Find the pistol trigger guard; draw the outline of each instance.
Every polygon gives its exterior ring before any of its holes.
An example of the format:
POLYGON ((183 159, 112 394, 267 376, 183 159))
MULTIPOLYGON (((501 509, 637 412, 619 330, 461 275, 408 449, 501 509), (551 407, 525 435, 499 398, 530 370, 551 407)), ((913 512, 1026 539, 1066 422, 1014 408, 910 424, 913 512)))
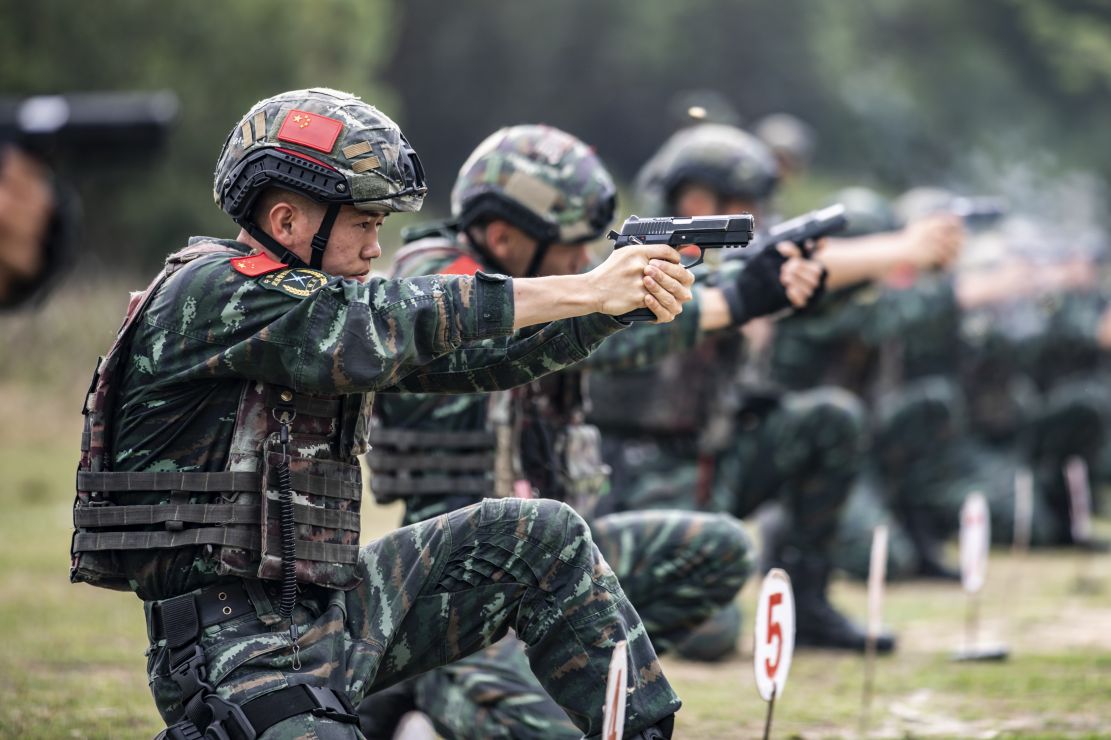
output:
POLYGON ((681 266, 687 269, 690 269, 703 263, 705 255, 705 249, 699 246, 699 255, 697 259, 691 262, 687 263, 680 261, 681 266))

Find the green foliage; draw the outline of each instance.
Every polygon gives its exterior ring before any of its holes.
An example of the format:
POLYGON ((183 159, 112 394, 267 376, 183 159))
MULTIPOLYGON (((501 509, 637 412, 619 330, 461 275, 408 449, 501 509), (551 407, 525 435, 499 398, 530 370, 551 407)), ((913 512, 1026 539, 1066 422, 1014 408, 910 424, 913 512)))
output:
POLYGON ((90 90, 171 89, 181 98, 181 115, 166 152, 146 164, 88 172, 79 161, 60 163, 64 176, 79 183, 86 214, 84 250, 114 263, 121 257, 156 262, 194 233, 228 234, 234 227, 211 203, 211 174, 221 142, 241 115, 257 100, 287 89, 323 85, 353 91, 394 114, 398 103, 376 80, 379 68, 392 51, 393 5, 387 0, 322 0, 310 3, 287 0, 225 0, 219 3, 196 0, 99 0, 91 5, 62 0, 42 0, 34 3, 0 0, 0 89, 11 95, 90 90))

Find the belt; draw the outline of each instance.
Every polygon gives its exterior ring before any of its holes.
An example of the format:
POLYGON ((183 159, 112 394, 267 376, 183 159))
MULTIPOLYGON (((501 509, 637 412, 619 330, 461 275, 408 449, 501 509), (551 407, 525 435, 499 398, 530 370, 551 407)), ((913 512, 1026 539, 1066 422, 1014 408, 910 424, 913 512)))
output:
POLYGON ((237 617, 255 613, 255 608, 241 582, 229 582, 152 603, 150 635, 153 640, 167 639, 169 647, 180 647, 189 639, 195 639, 201 630, 237 617))

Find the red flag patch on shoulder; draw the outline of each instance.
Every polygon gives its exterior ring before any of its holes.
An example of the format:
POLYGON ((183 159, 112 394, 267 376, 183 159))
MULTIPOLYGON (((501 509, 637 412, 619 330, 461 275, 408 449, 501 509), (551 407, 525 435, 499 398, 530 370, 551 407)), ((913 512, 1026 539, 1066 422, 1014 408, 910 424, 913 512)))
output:
POLYGON ((470 256, 466 255, 462 255, 439 271, 440 274, 459 275, 468 275, 472 276, 482 269, 480 264, 470 256))
POLYGON ((277 261, 266 254, 259 254, 246 257, 231 259, 232 268, 236 271, 250 277, 254 277, 278 270, 287 267, 287 265, 277 261))
POLYGON ((330 154, 343 128, 341 121, 324 116, 292 108, 287 115, 277 134, 278 140, 297 144, 330 154))

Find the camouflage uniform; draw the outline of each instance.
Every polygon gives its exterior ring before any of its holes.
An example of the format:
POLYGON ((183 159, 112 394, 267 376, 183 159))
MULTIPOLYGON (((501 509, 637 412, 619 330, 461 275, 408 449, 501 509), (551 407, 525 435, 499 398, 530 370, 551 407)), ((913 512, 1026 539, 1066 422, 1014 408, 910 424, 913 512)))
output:
MULTIPOLYGON (((405 523, 417 522, 478 501, 481 495, 508 495, 512 492, 500 484, 501 464, 512 469, 515 493, 566 500, 585 514, 606 485, 606 470, 592 461, 593 430, 584 425, 579 373, 566 370, 505 394, 444 396, 393 396, 380 399, 376 414, 375 445, 368 457, 375 496, 384 501, 401 498, 406 502, 405 523), (436 445, 491 430, 487 448, 474 435, 465 454, 436 445), (412 462, 423 439, 424 449, 439 452, 418 468, 412 462), (494 450, 484 467, 470 465, 485 450, 494 450)), ((645 634, 661 654, 736 595, 751 569, 748 540, 740 524, 728 516, 663 511, 606 516, 591 522, 592 536, 642 618, 645 634)), ((454 738, 578 738, 578 731, 529 669, 521 640, 506 638, 482 652, 420 676, 405 687, 413 705, 428 714, 442 734, 454 738)), ((594 235, 606 223, 584 224, 582 205, 607 187, 596 171, 602 166, 574 137, 543 127, 519 126, 496 133, 464 165, 452 199, 481 197, 476 191, 514 194, 523 188, 521 172, 529 172, 543 184, 544 169, 531 167, 544 151, 557 155, 557 173, 580 172, 552 183, 552 192, 565 201, 559 208, 562 240, 594 235)), ((394 261, 395 278, 440 273, 469 273, 491 267, 490 259, 462 233, 452 241, 432 237, 407 246, 394 261)), ((393 723, 376 718, 398 694, 390 692, 368 700, 360 709, 368 737, 389 737, 393 723)), ((487 202, 490 215, 515 222, 519 216, 487 202)), ((531 195, 541 188, 534 182, 523 191, 531 195)), ((465 225, 475 214, 456 214, 465 225)))
MULTIPOLYGON (((785 504, 789 519, 764 564, 786 566, 798 589, 813 595, 814 619, 800 618, 800 625, 848 625, 825 600, 832 542, 838 518, 861 460, 862 413, 858 402, 842 391, 827 389, 785 395, 765 382, 758 364, 744 354, 742 338, 735 328, 706 333, 683 321, 685 314, 657 341, 628 332, 605 343, 589 361, 590 418, 603 432, 603 456, 612 469, 612 494, 601 501, 606 512, 662 508, 705 509, 746 517, 768 500, 785 504), (636 352, 614 352, 617 347, 640 341, 636 352), (639 357, 640 363, 625 362, 622 357, 639 357)), ((674 209, 677 195, 688 182, 709 189, 720 197, 762 203, 773 191, 778 173, 771 153, 758 140, 733 127, 708 124, 682 130, 669 139, 638 174, 638 191, 648 216, 674 209)), ((726 613, 684 651, 691 657, 718 658, 735 647, 739 615, 726 613)), ((705 285, 727 286, 743 265, 728 263, 705 277, 705 285)), ((816 633, 800 635, 800 645, 810 638, 825 640, 816 633)))
POLYGON ((952 533, 951 513, 971 488, 982 486, 963 443, 966 439, 962 394, 954 379, 937 373, 946 364, 930 354, 929 347, 953 348, 957 311, 950 283, 939 278, 929 278, 904 288, 871 284, 839 292, 814 311, 786 319, 779 325, 773 351, 772 375, 791 388, 802 389, 821 383, 833 384, 869 402, 871 441, 865 474, 854 485, 852 495, 839 524, 835 553, 838 566, 860 577, 866 575, 872 528, 885 520, 890 524, 889 571, 894 578, 918 572, 922 550, 935 537, 952 533))
MULTIPOLYGON (((1071 544, 1068 491, 1062 471, 1069 457, 1083 458, 1091 471, 1105 437, 1111 399, 1097 373, 1100 352, 1095 339, 1102 303, 1096 294, 1047 295, 1035 300, 981 309, 970 313, 963 330, 974 351, 967 375, 973 399, 971 417, 979 450, 997 459, 1010 461, 1015 470, 1027 466, 1035 476, 1035 514, 1031 538, 1032 544, 1071 544)), ((992 519, 1006 539, 1013 529, 1013 496, 1001 496, 993 504, 992 519)))
MULTIPOLYGON (((561 502, 494 500, 391 533, 358 551, 358 514, 334 507, 358 499, 357 456, 366 451, 370 392, 481 391, 512 387, 578 361, 621 324, 598 315, 544 325, 528 336, 508 339, 513 323, 513 282, 500 276, 349 280, 248 255, 245 245, 196 238, 185 252, 170 258, 166 278, 132 306, 128 332, 101 365, 82 465, 86 482, 122 475, 135 488, 166 475, 181 481, 165 493, 137 490, 125 496, 78 490, 74 578, 131 589, 146 601, 151 641, 148 666, 155 702, 168 723, 181 719, 187 684, 199 679, 221 700, 246 707, 290 686, 320 687, 348 701, 495 643, 511 628, 526 645, 531 667, 581 731, 595 737, 601 730, 603 680, 614 643, 627 639, 631 664, 626 732, 635 732, 677 711, 678 705, 631 605, 579 516, 561 502), (230 537, 263 515, 262 550, 277 536, 265 511, 272 503, 271 444, 285 434, 281 457, 293 472, 295 503, 296 561, 299 586, 290 616, 282 615, 275 580, 282 577, 258 557, 259 535, 230 537), (232 599, 242 589, 246 608, 203 628, 192 622, 202 672, 181 676, 178 625, 167 609, 184 594, 232 599), (179 488, 200 475, 257 475, 262 465, 262 492, 179 488), (97 518, 131 524, 131 532, 97 531, 97 518), (342 542, 316 541, 343 526, 342 542), (220 546, 211 544, 211 531, 225 530, 220 546), (263 448, 243 446, 242 439, 263 440, 263 448), (208 528, 190 525, 201 510, 208 528), (102 460, 111 473, 95 473, 102 460)), ((225 151, 280 142, 288 146, 268 178, 312 171, 311 182, 327 181, 334 169, 320 164, 321 138, 275 135, 284 120, 318 122, 325 115, 344 132, 379 131, 376 146, 332 137, 329 157, 376 158, 355 172, 388 181, 400 168, 403 175, 376 194, 347 179, 345 190, 371 210, 397 210, 421 202, 412 162, 381 148, 400 132, 374 109, 333 91, 303 91, 262 101, 233 132, 225 151), (317 154, 300 156, 298 137, 317 154)), ((261 737, 359 737, 350 712, 305 710, 268 727, 261 737)), ((225 177, 217 170, 217 198, 233 197, 238 175, 225 177)))

